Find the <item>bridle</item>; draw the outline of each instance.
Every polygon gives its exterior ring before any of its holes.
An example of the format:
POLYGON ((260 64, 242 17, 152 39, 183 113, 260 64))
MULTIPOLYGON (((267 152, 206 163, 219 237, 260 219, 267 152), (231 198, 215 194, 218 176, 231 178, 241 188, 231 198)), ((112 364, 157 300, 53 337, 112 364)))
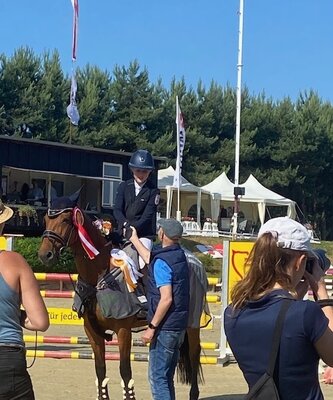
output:
MULTIPOLYGON (((60 236, 59 234, 52 230, 48 229, 45 230, 42 235, 42 239, 46 238, 49 239, 53 246, 53 249, 61 256, 66 248, 69 247, 70 242, 75 228, 73 222, 70 227, 66 230, 66 235, 65 233, 64 237, 60 236), (55 247, 55 243, 60 243, 61 247, 59 249, 55 247)), ((72 213, 73 209, 74 208, 64 208, 66 209, 58 210, 51 210, 49 209, 47 213, 49 218, 52 219, 56 217, 64 212, 71 211, 72 213)))

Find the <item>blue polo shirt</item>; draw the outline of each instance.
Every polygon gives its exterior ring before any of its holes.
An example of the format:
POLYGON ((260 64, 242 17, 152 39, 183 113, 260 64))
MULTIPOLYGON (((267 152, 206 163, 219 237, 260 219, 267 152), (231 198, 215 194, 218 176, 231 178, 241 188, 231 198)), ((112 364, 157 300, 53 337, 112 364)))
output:
POLYGON ((155 263, 154 270, 154 277, 156 282, 156 286, 159 288, 162 286, 171 285, 172 283, 172 271, 168 264, 163 260, 161 259, 157 259, 155 263))
MULTIPOLYGON (((314 345, 328 327, 328 320, 318 304, 312 301, 302 301, 294 300, 287 313, 282 333, 278 363, 275 372, 275 379, 279 392, 281 400, 322 400, 323 396, 319 385, 318 372, 319 357, 314 345)), ((282 298, 286 296, 291 297, 286 290, 275 290, 259 300, 248 302, 247 307, 243 309, 234 311, 231 306, 227 307, 224 316, 224 326, 228 342, 250 388, 251 388, 264 373, 268 365, 276 319, 280 309, 282 298)))

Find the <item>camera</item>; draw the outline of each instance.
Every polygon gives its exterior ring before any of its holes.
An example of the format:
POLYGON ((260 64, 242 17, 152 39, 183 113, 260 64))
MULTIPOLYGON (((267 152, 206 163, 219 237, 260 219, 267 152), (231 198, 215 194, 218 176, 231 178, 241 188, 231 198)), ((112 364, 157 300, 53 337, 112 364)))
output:
POLYGON ((324 273, 329 269, 331 264, 330 261, 326 255, 326 251, 322 249, 314 249, 313 252, 314 253, 313 257, 308 257, 306 264, 306 271, 312 274, 313 270, 314 263, 317 261, 319 266, 323 271, 324 273))

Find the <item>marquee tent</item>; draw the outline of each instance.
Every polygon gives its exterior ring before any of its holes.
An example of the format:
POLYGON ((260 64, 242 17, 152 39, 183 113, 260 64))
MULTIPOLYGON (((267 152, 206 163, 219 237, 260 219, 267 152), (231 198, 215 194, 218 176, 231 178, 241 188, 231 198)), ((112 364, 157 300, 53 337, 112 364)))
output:
MULTIPOLYGON (((260 220, 262 225, 265 221, 266 206, 283 206, 287 207, 286 215, 292 218, 296 218, 295 202, 272 191, 265 187, 251 174, 244 184, 238 185, 245 188, 245 195, 240 197, 239 198, 241 211, 242 211, 247 219, 254 221, 260 220)), ((234 185, 223 171, 223 173, 210 183, 202 187, 202 189, 210 191, 212 195, 212 219, 217 220, 220 208, 220 202, 222 202, 225 208, 234 206, 234 185)))
MULTIPOLYGON (((194 185, 181 176, 180 199, 180 203, 181 213, 183 216, 187 216, 191 206, 196 205, 196 219, 200 227, 201 207, 202 197, 210 198, 210 193, 209 191, 194 185)), ((161 199, 166 202, 165 218, 170 218, 171 216, 176 217, 177 205, 177 188, 173 186, 173 182, 175 170, 172 166, 167 167, 169 168, 158 170, 158 187, 161 192, 161 199)))
POLYGON ((223 199, 223 204, 225 208, 233 205, 234 195, 234 185, 228 178, 225 172, 222 173, 210 183, 202 187, 202 189, 207 190, 211 193, 211 210, 212 216, 211 216, 214 221, 218 220, 220 209, 220 203, 223 199))

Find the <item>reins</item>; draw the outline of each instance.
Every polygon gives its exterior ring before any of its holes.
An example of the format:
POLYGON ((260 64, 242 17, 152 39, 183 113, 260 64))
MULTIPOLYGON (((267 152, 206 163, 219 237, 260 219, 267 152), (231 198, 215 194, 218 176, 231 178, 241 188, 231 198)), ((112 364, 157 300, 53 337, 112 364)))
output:
POLYGON ((34 349, 34 354, 33 359, 29 366, 27 366, 27 369, 31 368, 34 364, 36 360, 37 356, 37 331, 35 331, 34 349))

